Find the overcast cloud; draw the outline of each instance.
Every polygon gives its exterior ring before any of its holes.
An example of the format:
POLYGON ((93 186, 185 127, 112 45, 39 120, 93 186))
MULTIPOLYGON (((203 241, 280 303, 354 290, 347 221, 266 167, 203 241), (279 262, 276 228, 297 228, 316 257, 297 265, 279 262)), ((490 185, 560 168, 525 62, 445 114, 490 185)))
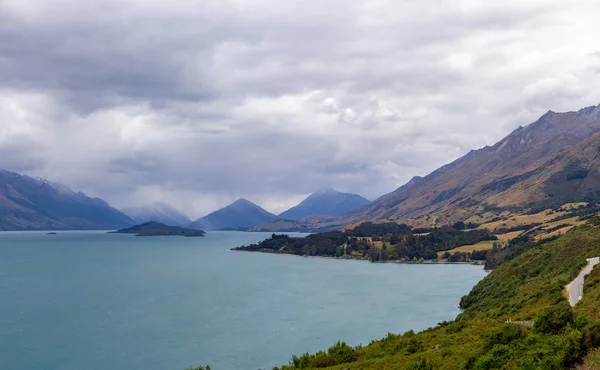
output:
POLYGON ((196 218, 243 196, 274 212, 282 211, 316 189, 328 186, 374 198, 393 190, 415 175, 423 175, 475 148, 492 144, 520 125, 529 123, 548 110, 573 110, 600 103, 600 1, 512 0, 499 2, 466 0, 329 0, 216 0, 159 2, 150 0, 0 0, 0 168, 47 178, 104 199, 119 208, 165 200, 196 218))

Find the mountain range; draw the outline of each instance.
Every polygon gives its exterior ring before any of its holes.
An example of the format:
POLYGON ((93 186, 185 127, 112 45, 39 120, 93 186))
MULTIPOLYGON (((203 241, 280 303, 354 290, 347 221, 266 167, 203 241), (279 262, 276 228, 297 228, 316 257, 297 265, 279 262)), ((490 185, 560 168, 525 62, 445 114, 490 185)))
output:
MULTIPOLYGON (((572 112, 560 113, 550 111, 528 126, 518 128, 494 145, 475 150, 423 177, 415 177, 399 188, 371 202, 357 195, 337 192, 332 189, 317 191, 297 205, 277 216, 244 199, 239 199, 230 205, 192 222, 189 226, 202 229, 258 229, 271 231, 297 229, 332 229, 359 222, 389 219, 424 223, 426 227, 484 217, 490 211, 516 213, 530 212, 580 201, 594 202, 600 200, 600 106, 593 106, 572 112)), ((91 198, 80 192, 75 192, 64 185, 0 170, 0 230, 36 229, 114 229, 150 221, 155 221, 178 226, 188 226, 190 219, 171 207, 161 204, 116 210, 101 199, 91 198)))
POLYGON ((230 205, 214 212, 193 222, 189 227, 211 230, 225 229, 236 230, 245 230, 249 229, 260 230, 268 230, 295 229, 296 221, 309 217, 320 215, 335 216, 344 214, 350 211, 358 209, 369 203, 367 199, 355 194, 342 193, 330 188, 324 188, 310 195, 299 204, 276 216, 257 205, 245 199, 239 199, 230 205))
POLYGON ((51 229, 114 229, 133 225, 134 221, 129 217, 99 198, 91 198, 80 192, 75 192, 66 186, 42 179, 25 176, 5 170, 0 170, 0 230, 51 229))
POLYGON ((139 224, 150 222, 152 221, 164 224, 170 226, 174 226, 187 227, 192 221, 184 214, 168 204, 159 202, 144 206, 124 208, 121 211, 139 224))

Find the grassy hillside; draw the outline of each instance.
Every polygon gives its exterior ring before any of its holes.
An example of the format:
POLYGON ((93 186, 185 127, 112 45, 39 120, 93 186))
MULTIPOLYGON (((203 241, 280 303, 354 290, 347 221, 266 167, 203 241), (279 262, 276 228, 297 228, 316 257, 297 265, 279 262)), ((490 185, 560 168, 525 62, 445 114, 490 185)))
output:
POLYGON ((461 305, 466 309, 455 321, 442 323, 433 328, 417 334, 410 332, 400 335, 389 334, 386 338, 354 348, 338 343, 326 351, 292 358, 291 362, 281 369, 329 368, 334 369, 551 369, 571 368, 585 360, 588 366, 598 360, 598 348, 600 344, 600 269, 596 269, 586 280, 583 300, 572 310, 563 295, 564 286, 574 278, 585 264, 585 258, 600 255, 600 231, 598 219, 592 219, 588 224, 577 228, 555 240, 534 246, 517 257, 502 264, 474 287, 470 294, 462 298, 461 305), (534 326, 511 323, 506 323, 507 319, 536 321, 534 326))

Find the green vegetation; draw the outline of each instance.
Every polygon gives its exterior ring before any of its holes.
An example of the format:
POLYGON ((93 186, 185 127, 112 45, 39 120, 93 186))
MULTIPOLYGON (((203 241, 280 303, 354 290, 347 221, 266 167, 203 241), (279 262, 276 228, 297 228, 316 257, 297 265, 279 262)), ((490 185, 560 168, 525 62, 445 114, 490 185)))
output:
POLYGON ((587 224, 553 240, 536 244, 525 237, 510 243, 503 255, 496 254, 495 269, 461 300, 461 306, 465 310, 454 321, 440 323, 435 327, 417 334, 411 331, 401 335, 390 334, 365 346, 351 347, 341 341, 326 351, 293 357, 290 363, 279 370, 325 368, 340 369, 555 369, 570 368, 585 360, 586 364, 598 363, 600 342, 600 269, 596 269, 586 278, 583 300, 572 309, 563 295, 563 287, 572 281, 586 263, 585 259, 600 254, 600 219, 593 218, 587 224), (535 321, 532 328, 527 321, 535 321))
POLYGON ((461 231, 450 227, 432 229, 426 234, 418 234, 407 225, 390 222, 386 223, 378 223, 366 222, 352 229, 344 231, 333 231, 310 235, 303 238, 298 238, 273 234, 271 238, 256 244, 234 248, 236 250, 292 254, 296 255, 309 256, 342 257, 346 258, 367 259, 373 261, 412 261, 438 259, 437 252, 449 250, 460 246, 476 244, 482 241, 498 239, 485 229, 465 231, 461 231))
POLYGON ((148 222, 128 228, 119 230, 111 233, 135 234, 137 236, 173 236, 196 237, 200 237, 205 235, 204 231, 196 229, 191 229, 174 226, 170 226, 156 222, 148 222))

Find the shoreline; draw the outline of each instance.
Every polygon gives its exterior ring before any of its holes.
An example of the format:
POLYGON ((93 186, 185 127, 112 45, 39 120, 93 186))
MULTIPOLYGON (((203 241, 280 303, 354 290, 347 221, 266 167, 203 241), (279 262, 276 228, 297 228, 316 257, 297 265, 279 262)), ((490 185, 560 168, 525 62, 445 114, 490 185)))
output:
POLYGON ((476 261, 456 262, 452 262, 436 260, 412 261, 391 260, 381 261, 371 261, 367 259, 359 258, 350 258, 330 256, 318 256, 298 255, 290 253, 282 253, 262 251, 251 251, 232 248, 231 247, 230 251, 238 252, 257 253, 276 255, 282 255, 300 257, 305 258, 334 259, 339 260, 360 261, 372 263, 384 263, 407 264, 420 265, 424 264, 433 265, 460 264, 465 264, 477 266, 484 266, 486 261, 476 261))

